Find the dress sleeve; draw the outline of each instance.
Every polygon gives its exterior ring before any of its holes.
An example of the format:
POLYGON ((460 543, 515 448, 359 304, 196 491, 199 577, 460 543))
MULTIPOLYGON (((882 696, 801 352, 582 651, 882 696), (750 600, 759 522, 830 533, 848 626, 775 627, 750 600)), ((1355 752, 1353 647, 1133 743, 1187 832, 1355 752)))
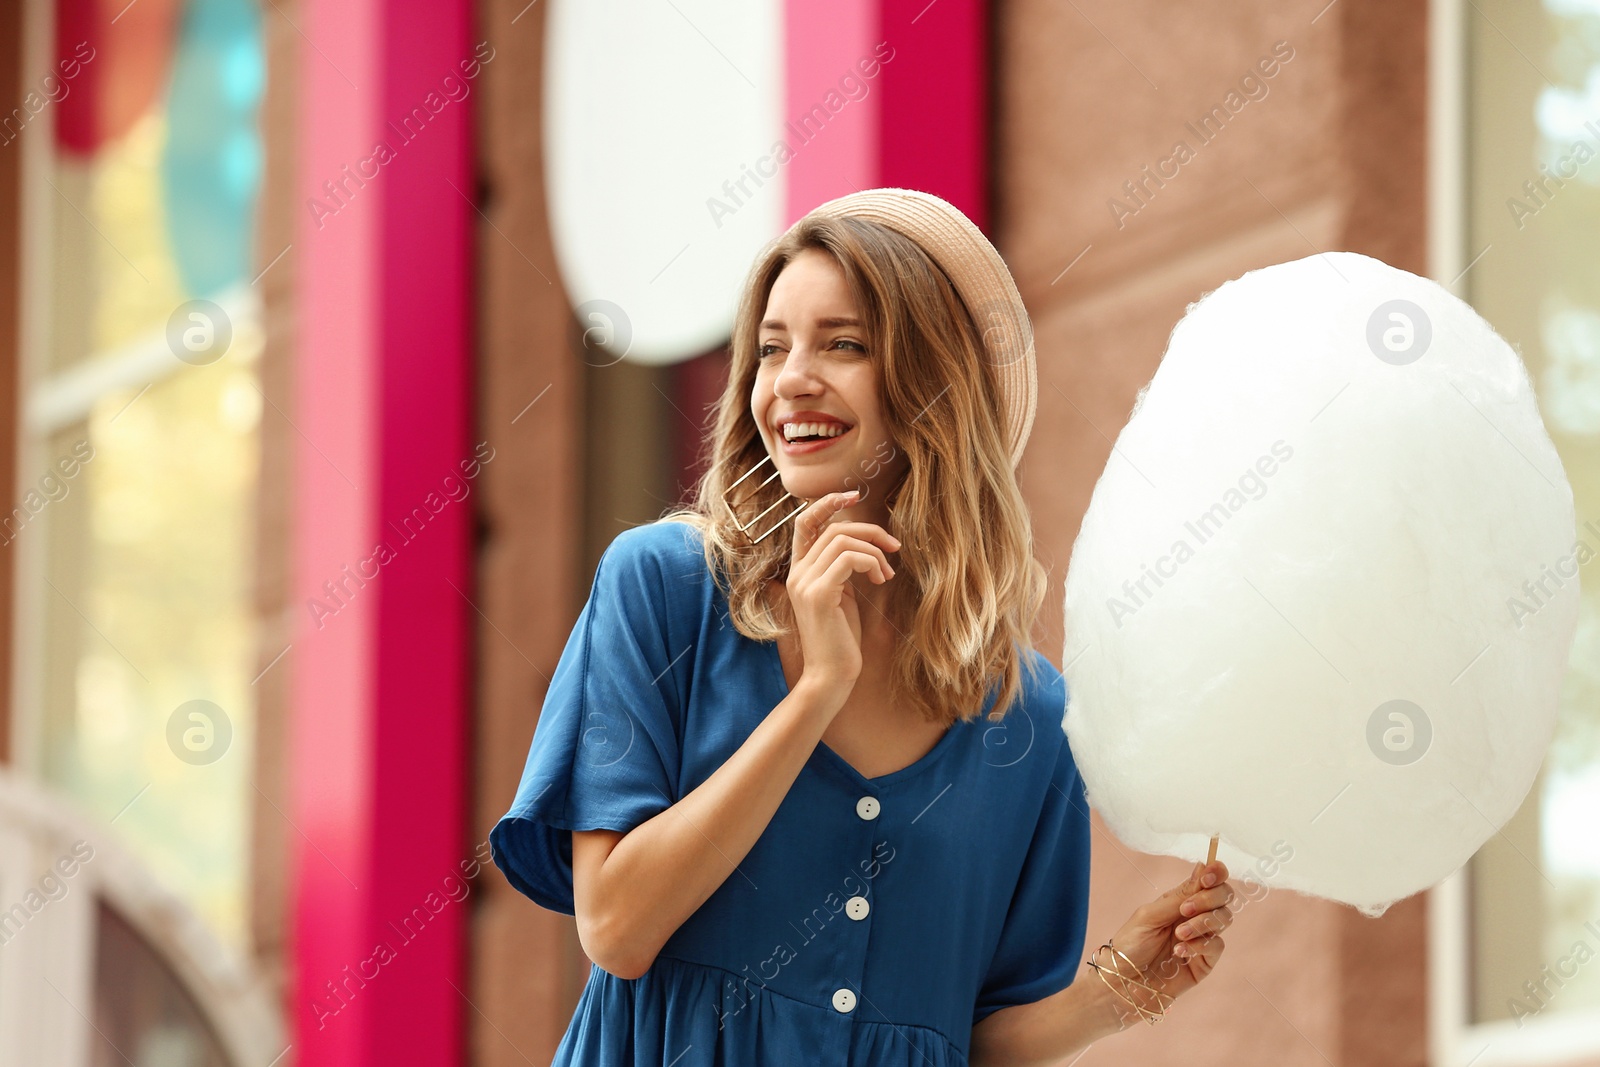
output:
POLYGON ((601 554, 589 595, 559 659, 546 694, 513 805, 490 832, 492 860, 515 888, 548 909, 574 915, 571 830, 593 829, 629 830, 675 803, 680 766, 681 679, 688 678, 690 634, 670 635, 668 594, 673 575, 663 573, 661 554, 652 548, 665 533, 646 526, 625 531, 601 554))
POLYGON ((1063 737, 1055 768, 993 958, 981 986, 974 1010, 973 1025, 999 1008, 1035 1002, 1062 990, 1073 982, 1082 968, 1090 884, 1091 824, 1084 786, 1067 743, 1063 737))

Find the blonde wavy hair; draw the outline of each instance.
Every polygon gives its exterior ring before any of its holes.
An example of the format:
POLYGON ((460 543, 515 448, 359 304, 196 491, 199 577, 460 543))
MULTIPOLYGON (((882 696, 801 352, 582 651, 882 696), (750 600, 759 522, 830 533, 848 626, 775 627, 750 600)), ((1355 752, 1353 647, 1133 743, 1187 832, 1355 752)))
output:
MULTIPOLYGON (((915 241, 887 227, 864 219, 810 216, 760 254, 745 282, 734 323, 728 383, 716 406, 714 427, 700 448, 705 469, 687 504, 664 513, 657 521, 684 521, 699 529, 708 564, 727 600, 735 629, 755 641, 775 640, 795 628, 786 597, 769 598, 769 582, 787 580, 793 534, 788 526, 755 545, 737 526, 724 495, 731 483, 768 457, 749 405, 758 366, 758 328, 779 272, 807 248, 825 251, 841 266, 878 368, 877 389, 886 429, 910 462, 905 478, 887 492, 889 531, 903 542, 888 591, 886 614, 899 634, 888 679, 893 700, 909 703, 928 721, 974 720, 992 689, 999 689, 989 719, 999 721, 1020 695, 1024 657, 1047 586, 1047 572, 1033 556, 1031 520, 1013 470, 996 380, 973 318, 943 271, 915 241)), ((744 522, 782 497, 781 479, 752 492, 765 471, 742 483, 733 498, 744 522)), ((792 499, 769 513, 753 531, 760 532, 798 505, 792 499)))

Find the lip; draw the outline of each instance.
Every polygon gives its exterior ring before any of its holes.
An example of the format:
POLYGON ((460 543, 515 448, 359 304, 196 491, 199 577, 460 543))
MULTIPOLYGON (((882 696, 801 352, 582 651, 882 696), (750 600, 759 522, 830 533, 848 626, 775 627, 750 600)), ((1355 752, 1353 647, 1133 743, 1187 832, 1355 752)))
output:
POLYGON ((831 438, 816 441, 802 442, 791 442, 779 436, 780 447, 785 455, 800 455, 820 451, 847 437, 849 433, 854 432, 855 427, 851 427, 843 432, 831 438))

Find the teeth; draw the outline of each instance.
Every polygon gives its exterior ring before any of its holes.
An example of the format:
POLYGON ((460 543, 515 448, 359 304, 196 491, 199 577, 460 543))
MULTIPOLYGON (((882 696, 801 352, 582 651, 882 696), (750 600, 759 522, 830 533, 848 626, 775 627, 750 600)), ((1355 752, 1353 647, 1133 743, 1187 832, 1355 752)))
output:
POLYGON ((822 435, 828 437, 834 437, 846 431, 848 427, 833 423, 789 423, 784 425, 784 435, 786 440, 792 440, 798 437, 813 435, 822 435))

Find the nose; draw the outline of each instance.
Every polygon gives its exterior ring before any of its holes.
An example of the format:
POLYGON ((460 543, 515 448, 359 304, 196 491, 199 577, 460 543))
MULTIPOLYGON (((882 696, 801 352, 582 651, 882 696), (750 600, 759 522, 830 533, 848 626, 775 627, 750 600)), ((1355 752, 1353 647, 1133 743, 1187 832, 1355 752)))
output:
POLYGON ((824 384, 819 375, 819 358, 812 345, 797 340, 784 360, 783 365, 774 381, 774 395, 780 399, 786 400, 815 395, 822 391, 824 384))

